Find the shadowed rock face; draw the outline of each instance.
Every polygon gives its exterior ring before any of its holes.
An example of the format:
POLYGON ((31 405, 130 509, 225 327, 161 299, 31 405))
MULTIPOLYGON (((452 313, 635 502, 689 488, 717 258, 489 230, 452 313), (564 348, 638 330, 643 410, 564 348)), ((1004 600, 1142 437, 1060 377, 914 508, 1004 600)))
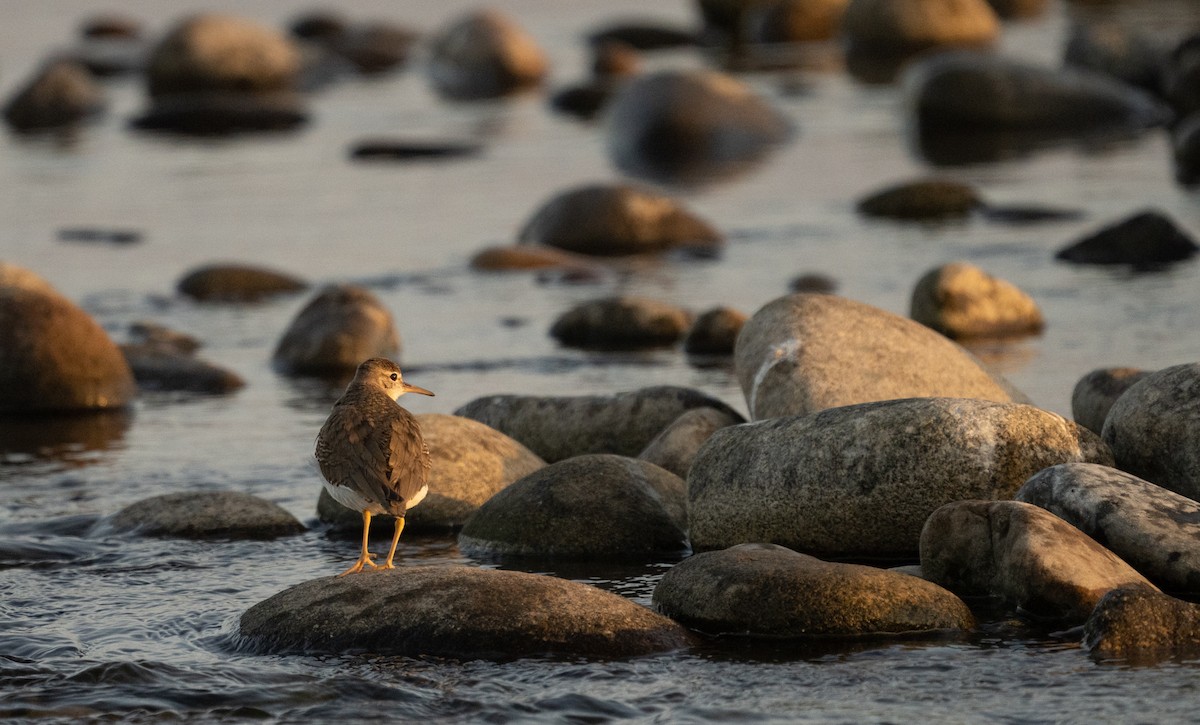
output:
POLYGON ((1074 387, 1071 400, 1072 416, 1076 422, 1098 434, 1102 432, 1104 423, 1112 406, 1122 394, 1152 372, 1134 368, 1122 367, 1120 368, 1102 368, 1091 371, 1081 378, 1074 387))
POLYGON ((332 285, 322 290, 299 312, 278 343, 273 355, 273 363, 284 373, 302 375, 322 375, 353 371, 364 360, 374 357, 397 358, 400 351, 400 340, 391 313, 375 295, 363 288, 352 285, 332 285))
POLYGON ((647 445, 638 458, 662 467, 685 479, 695 457, 705 441, 718 429, 743 422, 741 418, 713 408, 694 408, 682 414, 647 445))
POLYGON ((1149 664, 1168 657, 1193 656, 1200 652, 1200 606, 1179 600, 1149 589, 1136 587, 1111 591, 1102 598, 1085 624, 1083 644, 1095 656, 1103 658, 1116 658, 1140 664, 1149 664))
POLYGON ((1081 264, 1130 265, 1136 268, 1152 268, 1193 257, 1200 248, 1189 234, 1177 226, 1169 217, 1155 210, 1146 210, 1102 229, 1058 251, 1055 259, 1081 264))
POLYGON ((168 494, 144 499, 121 510, 108 521, 115 530, 132 532, 146 536, 187 538, 266 539, 299 533, 305 530, 303 525, 285 510, 275 504, 245 493, 230 491, 217 492, 188 492, 168 494))
POLYGON ((355 651, 400 655, 500 659, 547 654, 566 656, 625 657, 679 649, 691 642, 688 632, 674 622, 619 596, 579 583, 540 575, 457 566, 422 566, 311 580, 284 591, 248 609, 241 618, 239 632, 251 648, 265 652, 305 652, 339 654, 355 651))
POLYGON ((710 633, 772 637, 846 636, 916 634, 934 631, 971 629, 975 621, 965 604, 949 591, 916 577, 866 566, 830 563, 771 544, 742 544, 722 551, 697 554, 668 570, 652 596, 659 610, 686 625, 710 633))

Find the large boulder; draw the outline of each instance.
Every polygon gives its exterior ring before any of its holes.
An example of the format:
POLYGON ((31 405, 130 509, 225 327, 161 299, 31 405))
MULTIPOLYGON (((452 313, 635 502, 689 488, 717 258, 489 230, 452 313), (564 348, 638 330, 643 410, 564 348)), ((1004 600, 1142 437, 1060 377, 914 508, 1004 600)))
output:
POLYGON ((1112 551, 1158 585, 1171 591, 1200 595, 1200 503, 1121 471, 1096 464, 1074 463, 1049 467, 1031 477, 1016 494, 1015 498, 1044 508, 1070 523, 1112 551))
MULTIPOLYGON (((406 513, 406 532, 444 531, 461 527, 480 505, 510 484, 544 467, 546 463, 522 444, 483 423, 463 417, 433 413, 417 415, 417 419, 431 458, 429 492, 421 504, 406 513)), ((362 513, 348 509, 337 502, 322 488, 317 507, 320 520, 332 524, 335 532, 361 534, 362 513)), ((390 534, 389 527, 376 527, 373 531, 390 534)))
POLYGON ((201 302, 254 302, 280 295, 292 293, 305 289, 308 285, 303 280, 284 272, 250 265, 221 263, 202 266, 188 272, 177 284, 178 291, 182 294, 201 302))
POLYGON ((1200 605, 1186 602, 1146 588, 1133 587, 1111 591, 1100 600, 1084 626, 1083 645, 1095 656, 1108 659, 1114 658, 1141 663, 1149 663, 1170 657, 1191 658, 1200 652, 1200 605))
POLYGON ((867 566, 826 562, 777 545, 746 543, 720 551, 697 554, 670 568, 655 589, 652 600, 659 611, 691 628, 714 634, 738 634, 764 638, 853 637, 876 635, 913 635, 950 630, 970 630, 975 620, 966 605, 952 593, 920 578, 867 566))
POLYGON ((6 121, 15 131, 30 131, 58 128, 77 124, 99 113, 105 107, 104 94, 87 69, 77 63, 59 60, 49 63, 38 71, 25 86, 18 90, 4 105, 3 114, 6 121))
POLYGON ((890 55, 905 55, 936 47, 989 45, 998 38, 1000 30, 998 18, 986 0, 851 0, 842 16, 841 31, 849 52, 855 54, 890 55))
POLYGON ((212 91, 268 93, 290 89, 300 68, 301 56, 294 44, 280 32, 239 17, 215 14, 201 14, 187 18, 170 30, 151 53, 146 73, 149 93, 156 96, 212 91))
POLYGON ((1055 255, 1056 259, 1074 263, 1111 265, 1118 264, 1140 267, 1154 267, 1187 259, 1195 255, 1200 249, 1191 235, 1179 227, 1164 213, 1153 210, 1144 210, 1092 233, 1060 250, 1055 255))
POLYGON ((931 269, 916 283, 911 298, 910 314, 913 319, 952 339, 1009 337, 1039 333, 1044 325, 1043 315, 1036 302, 1026 293, 1008 281, 992 276, 975 265, 965 262, 953 262, 931 269))
POLYGON ((650 298, 631 296, 618 296, 585 301, 566 311, 555 320, 549 332, 551 336, 566 346, 590 349, 625 350, 673 346, 682 339, 693 321, 693 315, 681 307, 650 298))
POLYGON ((637 458, 659 466, 685 479, 697 454, 702 446, 715 431, 727 426, 744 422, 740 416, 714 408, 703 407, 690 409, 682 414, 647 445, 637 458))
POLYGON ((573 657, 626 657, 679 649, 690 644, 690 634, 674 622, 618 595, 580 583, 542 575, 450 565, 402 567, 339 578, 329 577, 303 582, 254 605, 241 616, 238 633, 257 651, 341 654, 356 650, 388 655, 499 659, 550 654, 573 657))
POLYGON ((985 370, 970 353, 926 326, 859 302, 827 294, 799 293, 775 299, 756 312, 741 330, 735 349, 736 372, 753 420, 800 414, 865 402, 912 397, 961 397, 1006 402, 1025 402, 1025 398, 985 370))
POLYGON ((352 285, 331 285, 320 291, 297 315, 284 333, 273 353, 273 364, 281 371, 288 374, 336 374, 355 370, 362 361, 374 357, 396 358, 400 351, 400 338, 391 313, 376 296, 366 289, 352 285))
POLYGON ((1052 464, 1082 461, 1111 463, 1111 455, 1098 437, 1059 416, 1031 406, 952 398, 916 398, 846 406, 806 416, 790 416, 723 428, 715 432, 699 451, 688 476, 690 534, 694 550, 711 550, 748 542, 770 542, 819 556, 901 558, 914 556, 924 521, 939 506, 962 499, 1009 499, 1032 474, 1052 464))
POLYGON ((1143 586, 1153 589, 1153 585, 1120 558, 1065 521, 1036 505, 1015 501, 982 501, 960 500, 941 507, 931 514, 919 538, 922 576, 963 596, 993 596, 1033 616, 1082 624, 1105 593, 1124 586, 1143 586))
POLYGON ((646 461, 606 454, 580 456, 551 464, 511 484, 481 505, 459 534, 459 549, 469 556, 527 557, 578 560, 613 560, 646 561, 680 554, 687 549, 686 499, 683 479, 646 461))
POLYGON ((687 210, 679 201, 660 193, 626 184, 593 184, 574 188, 556 195, 541 206, 518 234, 518 244, 540 244, 576 253, 597 256, 611 256, 660 252, 682 247, 709 250, 720 245, 723 240, 719 232, 708 223, 687 210))
POLYGON ((792 128, 786 118, 747 86, 730 76, 714 71, 664 71, 636 77, 624 85, 611 102, 607 115, 608 151, 618 169, 635 176, 654 180, 695 181, 727 175, 748 168, 790 137, 792 128))
POLYGON ((1104 423, 1113 404, 1132 386, 1150 374, 1151 371, 1128 367, 1095 369, 1084 375, 1074 386, 1071 397, 1072 417, 1079 424, 1098 434, 1102 433, 1104 423))
POLYGON ((458 19, 440 32, 431 40, 428 70, 430 81, 437 92, 451 99, 474 100, 500 97, 538 85, 547 73, 548 63, 544 54, 532 37, 513 21, 496 10, 484 9, 475 11, 458 19))
POLYGON ((476 399, 459 408, 454 414, 480 421, 519 441, 549 463, 588 453, 610 453, 625 456, 636 456, 660 433, 683 413, 694 408, 713 408, 740 421, 742 417, 728 405, 697 390, 673 386, 657 386, 609 395, 561 396, 492 395, 476 399))
POLYGON ((1112 449, 1118 467, 1139 477, 1196 500, 1200 500, 1200 363, 1191 363, 1165 368, 1149 375, 1131 387, 1111 406, 1101 436, 1112 449))
POLYGON ((160 495, 139 501, 126 507, 110 518, 107 523, 115 530, 146 536, 198 539, 216 538, 227 539, 269 539, 303 532, 305 528, 296 518, 278 505, 249 494, 233 491, 214 492, 185 492, 160 495))

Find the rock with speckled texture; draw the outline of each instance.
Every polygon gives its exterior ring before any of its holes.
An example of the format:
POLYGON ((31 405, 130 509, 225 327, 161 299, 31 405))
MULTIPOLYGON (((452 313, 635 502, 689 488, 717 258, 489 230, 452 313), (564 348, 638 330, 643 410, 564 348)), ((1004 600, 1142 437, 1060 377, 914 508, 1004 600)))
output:
POLYGON ((727 426, 745 422, 741 417, 719 409, 703 407, 690 409, 681 415, 648 444, 638 457, 668 470, 685 479, 695 457, 702 445, 715 431, 727 426))
POLYGON ((1149 375, 1151 371, 1128 367, 1096 369, 1083 376, 1075 385, 1071 398, 1072 416, 1076 422, 1098 434, 1102 432, 1105 420, 1112 406, 1121 395, 1140 380, 1149 375))
POLYGON ((121 510, 108 521, 114 530, 136 533, 145 536, 199 539, 212 538, 235 539, 267 539, 300 533, 306 529, 296 518, 276 504, 245 493, 233 491, 171 493, 141 500, 121 510))
POLYGON ((951 262, 929 271, 917 283, 911 296, 910 311, 911 318, 952 339, 1018 336, 1039 333, 1044 325, 1043 315, 1036 302, 1026 293, 1008 281, 994 277, 975 265, 965 262, 951 262))
POLYGON ((1140 664, 1150 664, 1169 657, 1194 657, 1200 650, 1200 605, 1190 603, 1144 588, 1135 587, 1111 591, 1100 600, 1084 626, 1083 645, 1095 656, 1103 658, 1117 658, 1140 664))

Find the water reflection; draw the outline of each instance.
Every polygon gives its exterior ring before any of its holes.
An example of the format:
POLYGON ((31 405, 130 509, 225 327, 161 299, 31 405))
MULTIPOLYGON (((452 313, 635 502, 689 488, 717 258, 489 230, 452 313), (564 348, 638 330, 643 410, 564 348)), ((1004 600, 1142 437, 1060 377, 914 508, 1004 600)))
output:
POLYGON ((67 463, 71 467, 83 466, 96 462, 100 458, 89 454, 118 448, 133 419, 132 413, 127 410, 113 410, 57 415, 34 415, 22 417, 0 416, 0 464, 18 464, 38 460, 52 460, 67 463))

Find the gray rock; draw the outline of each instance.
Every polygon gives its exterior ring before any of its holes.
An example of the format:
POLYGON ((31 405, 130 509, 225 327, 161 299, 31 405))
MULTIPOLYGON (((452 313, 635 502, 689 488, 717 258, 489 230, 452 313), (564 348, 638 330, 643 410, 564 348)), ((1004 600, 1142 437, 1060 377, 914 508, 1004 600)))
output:
POLYGON ((1200 500, 1200 394, 1200 363, 1190 363, 1166 368, 1150 374, 1128 389, 1110 408, 1101 436, 1112 449, 1118 467, 1141 478, 1196 500, 1200 500))
POLYGON ((372 21, 361 25, 348 27, 330 43, 330 48, 340 56, 351 62, 357 71, 367 76, 395 70, 405 65, 420 39, 420 34, 409 27, 384 21, 372 21))
POLYGON ((723 550, 695 555, 669 569, 656 588, 652 599, 659 611, 689 627, 714 634, 744 634, 752 637, 785 638, 886 635, 912 635, 949 630, 968 630, 974 626, 974 618, 965 604, 951 592, 918 578, 873 567, 826 562, 777 545, 747 543, 723 550))
POLYGON ((952 262, 930 270, 917 282, 911 297, 911 318, 952 339, 1011 337, 1038 333, 1044 328, 1044 321, 1040 308, 1030 296, 1008 281, 994 277, 978 267, 966 262, 952 262))
POLYGON ((1076 422, 1098 434, 1102 432, 1104 422, 1112 406, 1125 391, 1150 374, 1150 371, 1127 367, 1096 369, 1083 376, 1075 385, 1071 398, 1072 416, 1076 422))
POLYGON ((214 538, 231 539, 268 539, 299 533, 305 530, 304 526, 289 513, 276 504, 248 494, 234 491, 186 492, 161 495, 139 501, 126 507, 110 518, 108 522, 113 529, 147 536, 198 539, 214 538))
POLYGON ((200 14, 187 18, 170 30, 151 53, 146 73, 149 93, 153 96, 212 91, 255 92, 274 92, 290 89, 300 68, 300 54, 292 42, 278 31, 239 17, 215 14, 200 14))
POLYGON ((691 643, 690 635, 676 623, 617 595, 581 583, 529 573, 446 565, 408 567, 370 572, 342 578, 329 577, 303 582, 251 607, 240 617, 239 632, 255 650, 266 652, 305 652, 341 655, 349 651, 368 651, 372 654, 496 659, 551 654, 563 656, 626 657, 679 649, 691 643))
POLYGON ((865 216, 906 220, 930 221, 948 219, 959 219, 967 216, 984 205, 976 189, 964 183, 942 179, 924 179, 893 185, 873 192, 858 202, 857 211, 865 216))
POLYGON ((295 375, 340 373, 354 370, 364 360, 374 357, 397 359, 400 352, 400 339, 391 313, 375 295, 363 288, 352 285, 331 285, 321 290, 297 315, 282 336, 273 353, 273 363, 282 372, 295 375))
POLYGON ((438 33, 431 41, 428 68, 429 78, 435 90, 446 97, 462 100, 476 100, 505 96, 540 84, 548 69, 547 59, 532 37, 514 22, 496 10, 482 9, 463 16, 438 33))
POLYGON ((800 414, 865 402, 913 397, 965 397, 1002 402, 1026 402, 1025 397, 985 370, 969 352, 923 325, 868 305, 833 295, 800 293, 775 299, 756 312, 743 328, 734 351, 737 374, 753 420, 800 414))
MULTIPOLYGON (((461 527, 480 505, 513 482, 546 466, 545 462, 520 443, 490 427, 472 419, 442 414, 420 414, 417 418, 431 457, 428 495, 419 505, 407 512, 405 531, 419 532, 444 531, 461 527)), ((317 507, 319 520, 333 524, 334 532, 361 535, 362 513, 342 507, 322 488, 317 507)), ((371 529, 382 535, 391 535, 390 527, 378 527, 371 529)))
POLYGON ((533 557, 578 560, 646 560, 679 554, 687 548, 686 498, 683 479, 646 461, 605 454, 580 456, 552 464, 517 481, 484 502, 464 526, 459 536, 459 548, 469 556, 533 557))
POLYGON ((691 325, 684 338, 683 344, 685 352, 692 355, 733 355, 737 337, 748 318, 743 312, 726 307, 717 307, 700 314, 691 325))
POLYGON ((245 386, 245 380, 234 372, 206 361, 189 353, 181 353, 160 344, 121 344, 120 349, 131 369, 139 387, 143 390, 191 392, 209 394, 224 394, 233 392, 245 386))
POLYGON ((1200 34, 1194 33, 1183 39, 1168 55, 1163 70, 1163 93, 1180 118, 1200 110, 1200 34))
POLYGON ((1200 650, 1200 605, 1185 602, 1145 588, 1128 588, 1111 591, 1102 598, 1085 624, 1083 644, 1094 656, 1126 660, 1139 664, 1150 664, 1169 657, 1194 657, 1200 650))
POLYGON ((103 92, 87 69, 77 63, 66 61, 54 61, 39 70, 33 78, 7 101, 3 110, 4 118, 11 127, 18 131, 30 131, 57 128, 76 124, 100 113, 105 105, 103 92))
POLYGON ((637 458, 657 465, 685 479, 698 452, 704 443, 717 429, 745 422, 741 417, 719 409, 703 407, 690 409, 682 414, 647 445, 637 458))
POLYGON ((660 433, 683 413, 694 408, 713 408, 740 420, 741 416, 726 404, 697 390, 672 386, 656 386, 604 396, 543 396, 495 395, 476 399, 459 408, 454 414, 477 420, 496 429, 517 440, 549 463, 588 453, 609 453, 626 456, 636 456, 660 433))
POLYGON ((574 188, 559 194, 545 202, 526 223, 518 235, 518 244, 552 246, 569 252, 595 256, 612 256, 661 252, 681 247, 708 250, 720 246, 723 240, 719 232, 708 223, 688 210, 678 200, 653 191, 625 184, 593 184, 574 188))
POLYGON ((619 296, 585 301, 568 310, 555 320, 549 334, 565 346, 604 350, 625 350, 671 346, 679 342, 687 332, 694 316, 683 308, 654 299, 631 296, 619 296))
POLYGON ((1113 468, 1092 464, 1074 463, 1049 467, 1031 477, 1018 492, 1015 498, 1044 508, 1070 523, 1119 556, 1159 586, 1171 591, 1193 594, 1200 594, 1200 503, 1113 468))
POLYGON ((1145 578, 1114 554, 1065 521, 1036 505, 1015 501, 981 501, 961 500, 940 507, 928 518, 920 537, 921 568, 925 578, 963 596, 993 596, 1034 616, 1077 624, 1084 622, 1102 596, 1113 589, 1134 585, 1153 587, 1145 578))
POLYGON ((1153 210, 1144 210, 1121 221, 1101 229, 1058 251, 1054 258, 1078 264, 1131 265, 1138 267, 1153 267, 1187 259, 1195 255, 1200 249, 1190 234, 1180 228, 1164 213, 1153 210))
POLYGON ((1200 112, 1194 112, 1181 120, 1172 131, 1172 143, 1175 177, 1178 183, 1188 186, 1193 186, 1200 182, 1200 112))
POLYGON ((1115 21, 1094 23, 1077 23, 1072 26, 1064 52, 1064 64, 1101 73, 1151 92, 1161 92, 1162 78, 1162 67, 1165 62, 1166 50, 1148 36, 1115 21))
POLYGON ((275 296, 300 291, 309 286, 305 282, 289 274, 270 269, 247 265, 233 264, 217 264, 200 267, 189 272, 176 284, 180 293, 199 301, 234 302, 255 302, 275 296))
POLYGON ((842 18, 841 33, 850 54, 906 54, 936 47, 989 45, 999 37, 1000 25, 996 14, 985 0, 851 0, 842 18))
POLYGON ((688 474, 690 535, 694 550, 720 549, 740 543, 769 542, 819 556, 901 558, 914 556, 924 521, 937 507, 962 499, 1009 499, 1032 474, 1052 464, 1080 461, 1111 462, 1109 451, 1095 435, 1056 415, 1030 406, 968 399, 924 398, 878 402, 838 408, 807 416, 791 416, 718 429, 702 447, 688 474))

